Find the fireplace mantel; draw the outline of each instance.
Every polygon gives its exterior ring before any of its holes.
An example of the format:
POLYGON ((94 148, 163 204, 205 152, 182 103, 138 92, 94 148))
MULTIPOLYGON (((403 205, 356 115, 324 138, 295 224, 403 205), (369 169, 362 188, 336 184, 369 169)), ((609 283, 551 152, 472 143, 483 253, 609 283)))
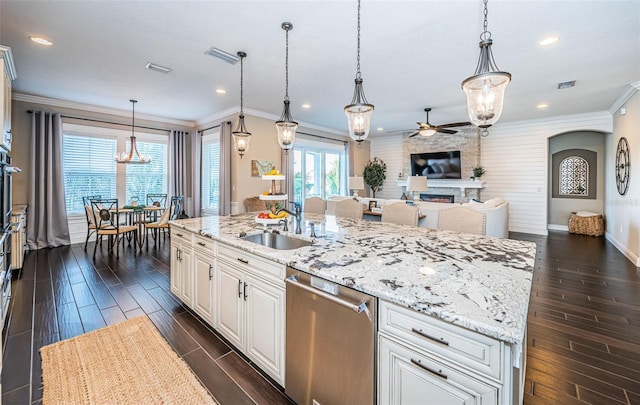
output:
MULTIPOLYGON (((449 188, 460 189, 462 195, 465 195, 467 189, 480 189, 485 188, 486 182, 479 180, 465 180, 449 179, 451 180, 443 179, 428 179, 428 187, 437 188, 449 188)), ((397 185, 401 187, 406 187, 406 179, 404 180, 398 180, 397 185)))

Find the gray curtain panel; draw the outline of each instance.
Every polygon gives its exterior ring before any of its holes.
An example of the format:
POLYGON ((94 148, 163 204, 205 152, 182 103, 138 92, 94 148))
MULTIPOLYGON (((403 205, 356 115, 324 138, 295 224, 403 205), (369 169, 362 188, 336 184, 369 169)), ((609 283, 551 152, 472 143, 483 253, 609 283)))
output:
POLYGON ((169 135, 170 171, 169 194, 170 196, 179 195, 185 196, 186 192, 187 173, 186 158, 186 137, 189 132, 181 131, 171 130, 169 135))
POLYGON ((231 166, 232 136, 231 121, 226 121, 221 123, 220 128, 220 161, 219 200, 219 215, 231 215, 231 166))
POLYGON ((32 117, 32 124, 30 154, 30 160, 32 164, 29 177, 29 202, 27 236, 27 242, 30 249, 50 248, 70 244, 70 239, 65 200, 64 182, 62 166, 62 145, 63 139, 61 114, 54 114, 43 112, 33 112, 32 117))
POLYGON ((192 158, 191 171, 192 184, 191 203, 187 205, 187 214, 191 217, 201 217, 201 159, 202 137, 203 131, 197 131, 193 133, 191 145, 191 154, 192 158))

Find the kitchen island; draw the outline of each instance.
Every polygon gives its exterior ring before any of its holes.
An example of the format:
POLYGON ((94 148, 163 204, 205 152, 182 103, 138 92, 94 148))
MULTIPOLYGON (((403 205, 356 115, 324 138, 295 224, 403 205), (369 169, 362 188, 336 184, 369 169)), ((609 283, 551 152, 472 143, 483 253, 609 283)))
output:
MULTIPOLYGON (((276 250, 241 239, 239 235, 263 232, 263 227, 254 221, 254 213, 220 217, 216 216, 172 221, 172 245, 175 231, 181 229, 202 238, 202 246, 208 241, 218 242, 227 249, 233 249, 334 282, 371 295, 381 300, 379 326, 381 338, 398 339, 390 343, 406 344, 413 351, 430 359, 452 358, 452 372, 462 373, 466 376, 483 373, 475 378, 491 389, 489 395, 474 387, 471 391, 489 402, 506 403, 519 402, 523 377, 526 322, 535 253, 535 243, 359 220, 307 214, 304 219, 303 235, 290 235, 309 239, 309 223, 314 222, 316 235, 311 245, 293 250, 276 250), (437 342, 433 348, 412 341, 411 333, 403 337, 400 328, 404 318, 418 316, 417 322, 429 321, 425 329, 462 339, 462 344, 447 342, 444 352, 437 342)), ((379 403, 394 402, 401 391, 412 387, 398 387, 398 392, 378 392, 379 403)), ((387 383, 382 383, 388 376, 382 366, 388 362, 379 357, 379 390, 387 383)), ((212 326, 217 327, 215 319, 212 326)))

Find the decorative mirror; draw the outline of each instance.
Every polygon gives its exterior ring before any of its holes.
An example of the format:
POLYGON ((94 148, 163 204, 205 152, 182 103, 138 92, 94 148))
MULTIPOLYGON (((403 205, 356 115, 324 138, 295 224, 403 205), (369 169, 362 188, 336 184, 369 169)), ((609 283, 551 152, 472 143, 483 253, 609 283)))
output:
POLYGON ((628 189, 630 173, 630 155, 628 143, 625 137, 621 137, 617 146, 615 167, 617 188, 620 195, 625 195, 628 189))

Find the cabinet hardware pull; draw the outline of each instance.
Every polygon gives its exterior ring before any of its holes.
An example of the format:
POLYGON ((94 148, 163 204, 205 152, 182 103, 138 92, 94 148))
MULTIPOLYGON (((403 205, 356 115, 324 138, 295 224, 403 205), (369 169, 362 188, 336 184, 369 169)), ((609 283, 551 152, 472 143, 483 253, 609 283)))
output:
POLYGON ((212 266, 210 263, 209 268, 209 280, 212 280, 212 266))
POLYGON ((183 234, 179 233, 176 233, 176 236, 181 237, 183 237, 183 234))
POLYGON ((247 264, 250 262, 246 259, 240 258, 237 258, 237 260, 245 264, 247 264))
POLYGON ((448 376, 441 371, 443 370, 440 370, 436 371, 429 368, 422 364, 421 365, 421 360, 414 360, 412 357, 411 362, 412 363, 424 370, 444 379, 448 379, 448 376))
POLYGON ((245 281, 244 286, 244 300, 246 301, 248 296, 247 291, 247 287, 248 285, 245 281))
POLYGON ((240 280, 238 280, 238 297, 241 297, 242 295, 242 281, 240 280))
POLYGON ((444 338, 439 338, 439 339, 429 335, 415 328, 412 328, 412 332, 413 332, 423 337, 436 342, 444 345, 449 346, 449 342, 443 339, 444 338))
POLYGON ((198 241, 197 244, 203 247, 207 246, 206 245, 205 243, 201 242, 198 241))
POLYGON ((181 250, 178 248, 176 248, 177 255, 177 259, 178 261, 182 261, 181 256, 181 250))

